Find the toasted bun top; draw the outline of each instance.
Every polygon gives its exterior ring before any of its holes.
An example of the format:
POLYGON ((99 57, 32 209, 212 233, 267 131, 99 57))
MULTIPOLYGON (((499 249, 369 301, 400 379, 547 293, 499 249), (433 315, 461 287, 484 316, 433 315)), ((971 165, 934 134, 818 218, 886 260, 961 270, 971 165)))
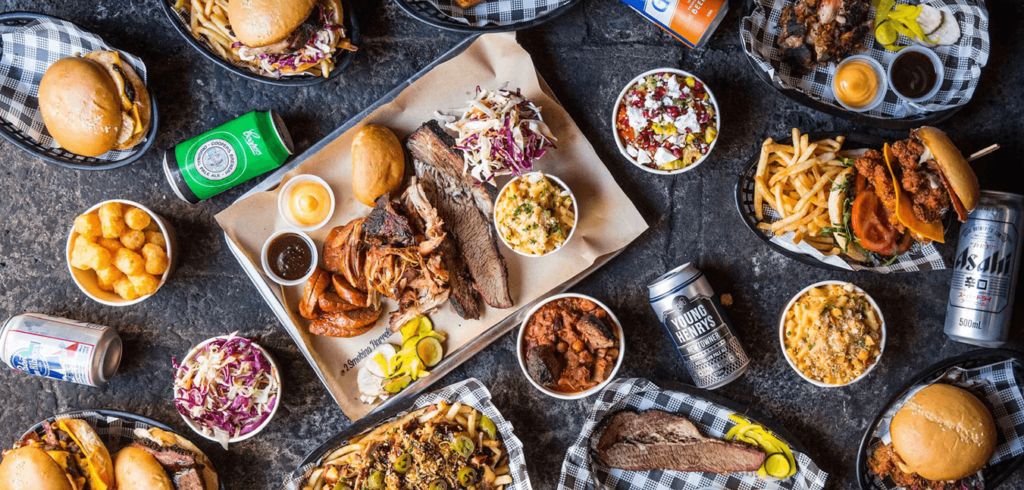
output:
POLYGON ((122 119, 122 127, 115 150, 121 150, 133 147, 145 137, 151 124, 152 116, 152 103, 147 89, 144 83, 133 68, 127 63, 122 60, 119 53, 112 51, 95 51, 84 55, 84 58, 97 62, 105 68, 118 90, 117 95, 120 101, 123 114, 122 119))
POLYGON ((10 452, 0 463, 0 490, 73 490, 67 475, 55 461, 44 451, 38 447, 28 446, 10 452))
POLYGON ((353 190, 356 198, 365 205, 373 207, 377 198, 386 192, 393 191, 402 183, 405 167, 405 155, 397 136, 385 126, 374 124, 364 126, 358 131, 353 140, 352 147, 353 190))
POLYGON ((61 419, 57 421, 57 426, 71 435, 85 455, 85 468, 82 468, 84 475, 89 479, 92 490, 102 490, 106 488, 114 488, 114 473, 112 460, 109 452, 97 433, 86 421, 79 419, 61 419))
POLYGON ((150 454, 144 450, 128 446, 114 455, 114 467, 119 490, 175 490, 173 484, 161 464, 150 454))
POLYGON ((955 192, 968 212, 972 211, 977 206, 980 193, 979 183, 977 177, 964 157, 944 132, 936 128, 926 126, 915 130, 914 134, 930 151, 955 192))
POLYGON ((242 43, 250 47, 259 47, 268 45, 288 38, 296 28, 304 22, 312 12, 317 0, 228 0, 228 19, 235 34, 242 43))
POLYGON ((219 480, 217 475, 210 460, 200 449, 187 439, 179 435, 156 428, 149 429, 135 429, 136 436, 150 440, 162 446, 177 446, 193 453, 196 457, 196 462, 202 464, 204 467, 201 473, 204 481, 205 490, 217 490, 219 487, 219 480))
POLYGON ((924 478, 937 481, 954 480, 966 477, 979 471, 993 455, 997 438, 996 429, 991 413, 978 398, 963 389, 950 385, 937 383, 920 390, 899 410, 890 423, 890 433, 894 448, 902 460, 915 472, 924 478))
POLYGON ((40 82, 38 99, 40 111, 46 128, 59 145, 70 152, 89 157, 102 155, 113 148, 118 140, 122 125, 122 111, 115 84, 102 66, 96 62, 76 57, 68 57, 57 61, 48 68, 40 82))

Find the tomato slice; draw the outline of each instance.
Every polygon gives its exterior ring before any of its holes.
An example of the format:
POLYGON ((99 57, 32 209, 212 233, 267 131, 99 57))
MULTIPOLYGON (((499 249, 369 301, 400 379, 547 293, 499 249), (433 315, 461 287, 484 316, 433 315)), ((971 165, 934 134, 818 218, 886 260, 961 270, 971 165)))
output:
POLYGON ((857 194, 852 207, 851 223, 854 233, 859 240, 859 245, 866 249, 880 254, 891 255, 895 249, 897 234, 895 227, 890 223, 888 213, 875 193, 870 187, 857 194))

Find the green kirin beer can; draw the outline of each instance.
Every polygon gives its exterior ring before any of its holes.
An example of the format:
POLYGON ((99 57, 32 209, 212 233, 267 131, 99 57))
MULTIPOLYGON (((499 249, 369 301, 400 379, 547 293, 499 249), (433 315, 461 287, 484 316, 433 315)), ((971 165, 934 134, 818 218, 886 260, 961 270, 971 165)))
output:
POLYGON ((164 153, 164 172, 176 195, 187 202, 195 204, 281 166, 293 151, 293 142, 279 115, 273 111, 253 111, 225 124, 177 145, 172 152, 164 153))

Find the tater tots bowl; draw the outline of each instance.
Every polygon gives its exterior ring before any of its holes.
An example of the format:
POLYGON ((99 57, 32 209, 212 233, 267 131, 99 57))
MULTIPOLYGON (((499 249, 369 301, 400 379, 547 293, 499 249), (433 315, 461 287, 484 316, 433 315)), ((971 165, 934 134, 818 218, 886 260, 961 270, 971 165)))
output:
POLYGON ((143 205, 132 201, 116 199, 99 203, 75 217, 67 240, 66 257, 69 271, 76 285, 91 299, 108 306, 125 306, 139 303, 155 293, 166 281, 177 265, 178 250, 175 232, 169 222, 143 205))
POLYGON ((877 365, 884 351, 886 334, 884 316, 872 297, 852 283, 830 280, 813 284, 803 289, 792 298, 783 310, 779 322, 779 338, 786 361, 804 380, 818 387, 832 388, 849 385, 866 377, 877 365))

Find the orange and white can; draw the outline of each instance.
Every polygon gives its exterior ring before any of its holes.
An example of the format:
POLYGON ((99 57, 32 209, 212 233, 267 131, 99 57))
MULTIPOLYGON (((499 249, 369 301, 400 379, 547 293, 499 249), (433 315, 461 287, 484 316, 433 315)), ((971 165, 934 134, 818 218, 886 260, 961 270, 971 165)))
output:
POLYGON ((704 44, 725 17, 728 10, 728 0, 621 0, 626 4, 647 18, 691 48, 697 48, 704 44))

